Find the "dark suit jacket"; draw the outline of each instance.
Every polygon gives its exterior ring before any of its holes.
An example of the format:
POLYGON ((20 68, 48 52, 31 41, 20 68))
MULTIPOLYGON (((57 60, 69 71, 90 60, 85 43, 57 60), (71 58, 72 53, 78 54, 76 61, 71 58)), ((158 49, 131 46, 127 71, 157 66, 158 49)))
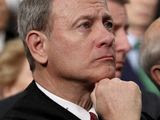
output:
POLYGON ((140 80, 138 75, 134 70, 131 65, 128 59, 126 59, 125 62, 124 66, 122 70, 122 74, 121 79, 127 81, 133 81, 138 84, 141 90, 144 91, 145 91, 145 87, 141 81, 140 80))
POLYGON ((49 98, 42 92, 38 89, 34 81, 29 85, 29 86, 19 97, 11 107, 11 109, 6 112, 4 116, 1 120, 80 120, 76 116, 71 113, 56 103, 54 102, 49 98))
POLYGON ((149 120, 160 120, 160 97, 152 93, 145 91, 143 91, 142 94, 142 114, 147 116, 147 117, 151 119, 149 120))
MULTIPOLYGON (((38 89, 34 81, 33 81, 25 91, 17 95, 7 99, 0 102, 0 113, 1 115, 0 120, 80 120, 77 117, 65 109, 54 102, 49 98, 42 92, 38 89), (5 107, 6 106, 8 107, 5 107)), ((149 115, 145 112, 143 113, 141 117, 141 120, 157 120, 151 118, 156 118, 149 115)), ((102 120, 102 118, 99 118, 99 120, 102 120)), ((124 111, 119 111, 122 112, 124 111)))
POLYGON ((0 100, 0 120, 2 119, 2 118, 6 113, 6 112, 10 110, 14 104, 19 98, 20 96, 21 98, 22 93, 18 93, 18 94, 2 100, 0 100))

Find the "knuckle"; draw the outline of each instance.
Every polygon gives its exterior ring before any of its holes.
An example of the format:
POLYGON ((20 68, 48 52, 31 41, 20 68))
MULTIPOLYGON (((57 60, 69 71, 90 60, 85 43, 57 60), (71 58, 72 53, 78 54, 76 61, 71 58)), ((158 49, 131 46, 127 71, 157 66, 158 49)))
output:
POLYGON ((136 89, 139 88, 137 84, 135 82, 131 81, 128 82, 130 87, 132 87, 136 89))
POLYGON ((141 95, 141 91, 139 87, 135 82, 131 81, 129 81, 129 87, 134 91, 140 95, 141 95))
POLYGON ((119 78, 113 78, 112 81, 116 82, 121 81, 119 78))

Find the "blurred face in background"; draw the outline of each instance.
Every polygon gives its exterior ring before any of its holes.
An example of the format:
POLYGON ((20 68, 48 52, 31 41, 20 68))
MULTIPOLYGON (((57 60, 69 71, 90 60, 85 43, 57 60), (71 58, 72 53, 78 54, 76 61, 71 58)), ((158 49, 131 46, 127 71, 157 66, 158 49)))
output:
POLYGON ((5 29, 6 28, 9 15, 9 11, 6 4, 5 0, 0 0, 0 31, 5 29))
POLYGON ((158 1, 158 0, 130 0, 130 3, 126 5, 128 17, 129 23, 132 26, 138 26, 147 27, 153 20, 156 14, 157 7, 158 1))
POLYGON ((115 41, 116 57, 116 77, 121 77, 121 73, 125 60, 126 55, 129 50, 130 50, 130 46, 128 42, 126 31, 126 30, 128 26, 126 11, 124 5, 123 5, 112 0, 108 0, 107 2, 109 11, 110 11, 111 15, 113 19, 114 25, 115 37, 115 41))

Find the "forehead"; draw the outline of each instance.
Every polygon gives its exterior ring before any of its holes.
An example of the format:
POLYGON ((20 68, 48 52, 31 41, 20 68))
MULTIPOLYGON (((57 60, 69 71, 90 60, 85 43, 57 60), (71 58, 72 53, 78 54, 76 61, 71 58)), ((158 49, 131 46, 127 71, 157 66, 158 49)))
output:
POLYGON ((151 5, 154 5, 158 3, 158 0, 130 0, 131 3, 140 4, 149 5, 147 4, 151 5))
POLYGON ((124 6, 124 5, 118 3, 113 1, 108 1, 107 4, 108 2, 108 7, 112 17, 115 24, 120 24, 128 22, 127 21, 127 17, 126 10, 124 6))
POLYGON ((105 3, 105 0, 55 0, 53 4, 54 13, 60 15, 68 16, 70 13, 70 15, 73 14, 77 14, 85 12, 87 12, 87 11, 92 13, 93 12, 97 11, 98 12, 103 10, 103 11, 107 12, 107 7, 105 3))

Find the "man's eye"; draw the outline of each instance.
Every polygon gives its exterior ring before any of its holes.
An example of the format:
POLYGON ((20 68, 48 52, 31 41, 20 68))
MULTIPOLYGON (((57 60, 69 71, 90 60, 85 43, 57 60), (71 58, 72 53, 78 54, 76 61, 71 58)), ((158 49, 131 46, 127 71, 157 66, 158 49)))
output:
POLYGON ((108 21, 104 22, 104 25, 107 30, 112 31, 113 29, 113 23, 111 21, 108 21))
POLYGON ((86 22, 82 23, 79 27, 85 29, 89 29, 91 26, 92 25, 91 22, 86 22))

